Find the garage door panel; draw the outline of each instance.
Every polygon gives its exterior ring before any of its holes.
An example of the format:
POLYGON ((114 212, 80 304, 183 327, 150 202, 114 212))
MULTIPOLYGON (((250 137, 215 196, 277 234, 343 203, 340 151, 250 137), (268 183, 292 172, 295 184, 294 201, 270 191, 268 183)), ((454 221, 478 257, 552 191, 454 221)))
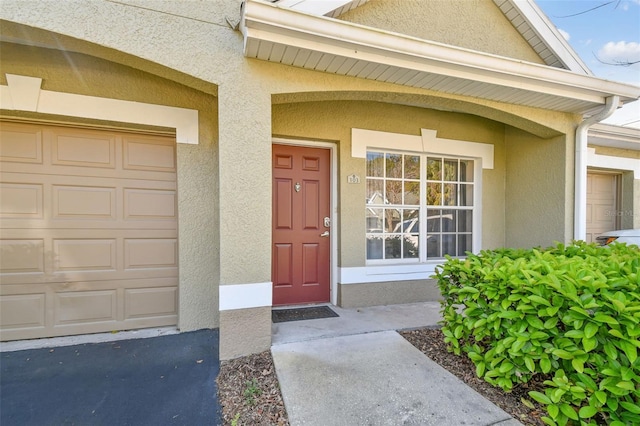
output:
POLYGON ((44 273, 44 239, 2 239, 0 242, 0 277, 3 277, 2 281, 4 284, 6 275, 25 274, 33 275, 35 273, 44 273))
POLYGON ((97 187, 63 186, 55 185, 52 187, 53 199, 53 219, 67 218, 78 219, 107 219, 114 220, 117 218, 116 205, 116 187, 97 187))
POLYGON ((124 239, 124 253, 125 261, 124 268, 128 270, 132 269, 149 268, 173 268, 177 267, 177 239, 165 239, 152 238, 148 239, 124 239))
POLYGON ((177 287, 161 287, 157 288, 153 288, 131 289, 125 290, 125 320, 146 317, 169 316, 173 316, 177 315, 177 287))
POLYGON ((40 294, 14 295, 4 295, 0 296, 0 323, 3 329, 43 329, 45 325, 45 293, 40 294))
POLYGON ((57 239, 53 241, 53 249, 55 271, 115 271, 117 267, 116 264, 116 239, 99 240, 83 239, 78 240, 72 239, 57 239))
POLYGON ((4 182, 0 184, 0 190, 2 194, 0 198, 0 218, 5 219, 15 218, 34 219, 41 219, 44 217, 43 202, 43 184, 37 184, 4 182))
POLYGON ((147 139, 125 137, 123 140, 123 169, 135 170, 176 172, 176 163, 175 152, 172 141, 166 140, 163 145, 156 140, 151 141, 147 139))
POLYGON ((596 237, 604 232, 616 229, 617 188, 617 175, 613 174, 589 172, 587 180, 587 207, 586 241, 591 242, 595 241, 596 237))
POLYGON ((36 163, 41 164, 43 160, 42 130, 36 127, 26 126, 16 126, 8 123, 4 123, 0 129, 0 161, 5 162, 30 163, 36 163))
POLYGON ((81 291, 62 293, 56 293, 55 298, 55 324, 65 324, 95 322, 99 321, 102 322, 106 321, 113 322, 117 321, 117 303, 116 290, 108 290, 106 291, 81 291))
POLYGON ((0 216, 1 220, 0 259, 0 340, 9 340, 171 325, 177 323, 178 271, 176 164, 174 138, 103 131, 10 123, 3 123, 1 130, 0 216))
POLYGON ((156 220, 161 219, 174 221, 177 219, 176 202, 176 191, 124 188, 124 216, 126 220, 141 220, 149 219, 156 220))
POLYGON ((81 167, 89 167, 93 168, 97 167, 112 168, 116 168, 116 143, 115 136, 101 136, 97 133, 69 134, 65 134, 60 131, 54 131, 51 153, 51 163, 55 165, 71 165, 81 167))

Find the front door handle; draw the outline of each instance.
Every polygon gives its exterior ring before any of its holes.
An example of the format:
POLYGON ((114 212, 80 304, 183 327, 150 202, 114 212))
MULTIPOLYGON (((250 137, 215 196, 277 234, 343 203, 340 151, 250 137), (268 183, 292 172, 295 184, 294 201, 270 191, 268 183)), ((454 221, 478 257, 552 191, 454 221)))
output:
POLYGON ((324 231, 321 235, 320 233, 320 237, 328 237, 330 235, 329 231, 324 231))

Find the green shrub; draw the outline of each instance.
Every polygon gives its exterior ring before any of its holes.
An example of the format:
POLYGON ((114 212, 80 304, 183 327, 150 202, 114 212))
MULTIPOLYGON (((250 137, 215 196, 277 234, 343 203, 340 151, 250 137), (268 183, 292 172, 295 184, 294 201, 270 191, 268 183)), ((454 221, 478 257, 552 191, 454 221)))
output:
POLYGON ((638 355, 640 328, 640 250, 635 246, 616 244, 606 247, 578 242, 567 246, 561 244, 545 249, 517 250, 506 249, 487 251, 461 259, 448 258, 445 264, 435 271, 442 295, 443 333, 450 350, 459 355, 463 352, 475 363, 477 376, 509 392, 515 383, 526 383, 535 375, 542 375, 546 387, 544 392, 531 392, 530 397, 546 406, 548 416, 542 419, 549 425, 581 424, 590 425, 602 422, 616 426, 640 424, 640 362, 638 355))

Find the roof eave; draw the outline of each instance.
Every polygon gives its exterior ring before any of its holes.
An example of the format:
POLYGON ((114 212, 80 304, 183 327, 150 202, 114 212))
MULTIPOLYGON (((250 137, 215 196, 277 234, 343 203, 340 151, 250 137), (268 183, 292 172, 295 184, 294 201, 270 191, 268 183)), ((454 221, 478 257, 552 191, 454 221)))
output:
POLYGON ((331 73, 371 79, 444 92, 573 113, 586 113, 603 104, 608 96, 619 95, 623 103, 640 98, 640 87, 609 81, 556 68, 507 58, 420 39, 338 20, 307 14, 255 0, 247 0, 244 6, 240 28, 244 36, 244 54, 248 57, 331 73), (313 55, 320 60, 308 60, 313 55), (374 64, 378 70, 370 70, 374 64))

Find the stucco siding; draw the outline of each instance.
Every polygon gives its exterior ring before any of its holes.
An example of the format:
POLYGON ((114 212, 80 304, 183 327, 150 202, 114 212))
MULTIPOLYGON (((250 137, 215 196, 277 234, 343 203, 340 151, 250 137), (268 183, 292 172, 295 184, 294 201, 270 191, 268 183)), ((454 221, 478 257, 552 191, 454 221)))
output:
POLYGON ((248 354, 261 352, 269 349, 271 345, 271 307, 261 307, 257 308, 226 310, 220 312, 220 329, 225 332, 220 334, 220 360, 226 360, 236 358, 248 354))
MULTIPOLYGON (((5 43, 0 46, 0 76, 2 84, 6 84, 5 73, 43 77, 42 88, 48 90, 195 109, 199 112, 200 143, 196 145, 177 145, 177 156, 179 267, 180 286, 178 326, 182 331, 219 326, 217 309, 211 309, 218 305, 218 280, 219 248, 217 203, 218 197, 217 168, 217 102, 214 97, 141 71, 86 55, 5 43)), ((9 111, 3 111, 4 116, 52 120, 65 123, 123 127, 130 129, 148 130, 149 126, 131 124, 100 122, 94 120, 9 111)))
POLYGON ((536 63, 545 63, 522 37, 491 0, 464 0, 442 1, 406 0, 370 0, 369 2, 339 17, 343 20, 451 45, 523 60, 536 63))
POLYGON ((571 239, 571 235, 567 234, 566 223, 567 214, 566 195, 567 178, 566 171, 568 162, 567 153, 567 143, 563 137, 541 139, 511 128, 507 132, 506 197, 506 246, 513 247, 549 246, 555 241, 565 242, 571 239))
POLYGON ((426 301, 437 301, 441 300, 441 295, 436 280, 430 279, 425 280, 402 281, 350 284, 340 284, 338 296, 339 305, 344 308, 353 308, 382 305, 423 302, 426 301))

